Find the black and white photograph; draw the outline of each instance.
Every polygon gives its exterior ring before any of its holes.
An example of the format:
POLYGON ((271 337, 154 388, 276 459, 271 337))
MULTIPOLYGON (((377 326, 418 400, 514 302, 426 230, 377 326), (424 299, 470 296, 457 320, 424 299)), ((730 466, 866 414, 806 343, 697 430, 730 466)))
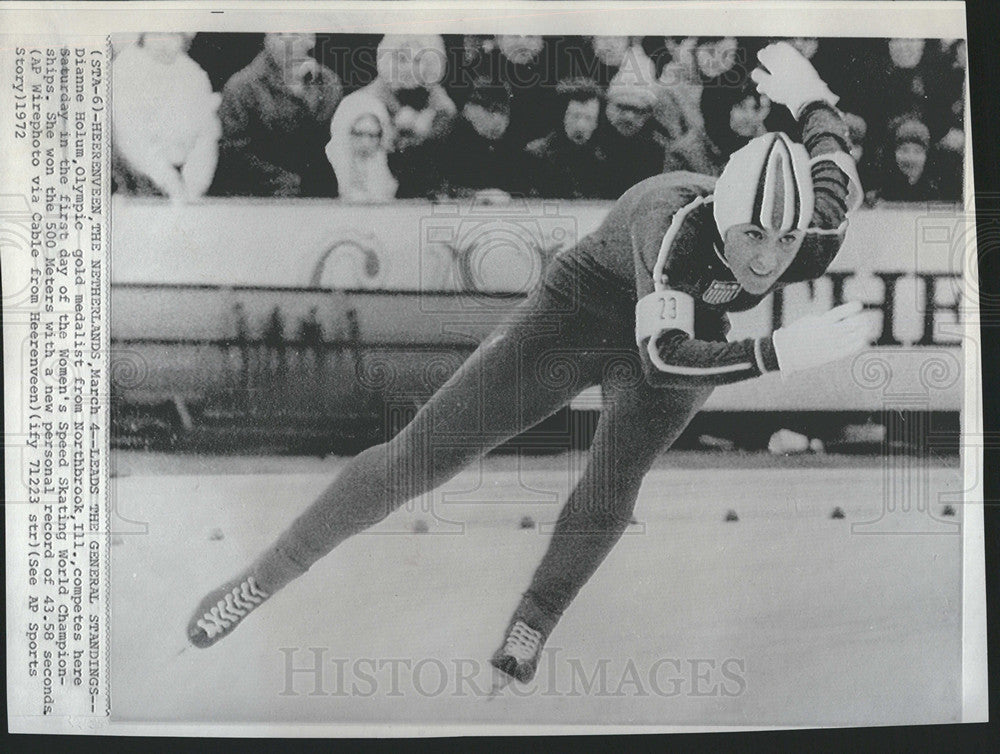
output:
POLYGON ((985 657, 969 662, 979 639, 966 611, 983 601, 966 563, 982 545, 978 309, 964 6, 942 3, 933 24, 895 3, 857 3, 857 15, 833 23, 829 3, 785 3, 786 14, 649 2, 647 9, 584 6, 576 13, 490 13, 471 4, 347 13, 235 12, 131 20, 106 36, 106 312, 107 683, 114 725, 306 726, 333 736, 871 726, 958 723, 985 715, 985 657))

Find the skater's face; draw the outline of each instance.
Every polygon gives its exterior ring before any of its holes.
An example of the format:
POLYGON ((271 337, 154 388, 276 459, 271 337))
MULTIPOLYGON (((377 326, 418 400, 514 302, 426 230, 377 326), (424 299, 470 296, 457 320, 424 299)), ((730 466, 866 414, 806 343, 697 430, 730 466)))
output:
POLYGON ((578 145, 584 145, 591 137, 598 126, 599 102, 596 98, 588 101, 570 101, 564 115, 564 129, 569 140, 578 145))
POLYGON ((746 223, 729 227, 724 236, 724 255, 736 279, 744 290, 753 295, 761 295, 768 292, 792 262, 802 244, 804 234, 801 230, 781 231, 764 229, 754 224, 746 223))

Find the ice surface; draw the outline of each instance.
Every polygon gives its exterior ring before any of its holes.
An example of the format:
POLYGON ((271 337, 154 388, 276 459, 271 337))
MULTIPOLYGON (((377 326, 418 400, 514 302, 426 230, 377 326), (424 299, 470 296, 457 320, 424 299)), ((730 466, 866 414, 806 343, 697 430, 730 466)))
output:
POLYGON ((121 476, 114 479, 113 614, 111 668, 116 720, 360 723, 831 725, 926 723, 960 719, 960 537, 957 531, 931 527, 937 534, 859 534, 851 525, 878 519, 903 473, 931 503, 962 488, 958 469, 808 468, 655 468, 644 481, 632 526, 553 632, 536 681, 487 701, 492 674, 487 662, 547 543, 547 531, 579 470, 580 456, 571 454, 524 463, 488 459, 425 500, 406 506, 374 529, 347 542, 252 615, 235 633, 209 650, 183 649, 189 613, 205 593, 242 569, 332 479, 342 460, 199 463, 191 459, 153 469, 118 459, 121 476), (319 657, 321 672, 288 674, 286 664, 309 668, 319 657), (526 514, 541 524, 534 530, 518 526, 526 514), (412 533, 418 518, 429 524, 427 533, 412 533), (837 504, 846 512, 844 521, 829 518, 837 504), (739 522, 723 521, 728 509, 738 511, 739 522))

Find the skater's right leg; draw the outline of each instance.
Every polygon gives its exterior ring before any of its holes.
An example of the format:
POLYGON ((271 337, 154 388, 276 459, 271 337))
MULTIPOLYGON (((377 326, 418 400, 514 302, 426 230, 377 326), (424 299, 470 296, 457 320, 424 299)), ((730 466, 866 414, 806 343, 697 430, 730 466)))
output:
POLYGON ((518 365, 524 362, 526 350, 537 351, 509 332, 479 349, 392 440, 365 450, 350 461, 317 500, 293 522, 261 560, 258 570, 262 586, 275 590, 297 576, 347 538, 379 523, 404 503, 438 488, 487 452, 544 419, 571 399, 576 392, 552 388, 524 375, 518 365))
POLYGON ((416 415, 412 422, 391 441, 366 450, 354 458, 310 507, 306 509, 245 573, 204 598, 189 626, 189 639, 198 646, 209 646, 231 630, 257 603, 246 597, 248 580, 265 599, 302 573, 346 538, 378 523, 405 502, 440 486, 477 458, 555 412, 582 389, 600 380, 600 355, 596 352, 575 357, 575 380, 546 373, 547 356, 563 354, 575 344, 565 328, 547 312, 542 299, 482 345, 416 415))

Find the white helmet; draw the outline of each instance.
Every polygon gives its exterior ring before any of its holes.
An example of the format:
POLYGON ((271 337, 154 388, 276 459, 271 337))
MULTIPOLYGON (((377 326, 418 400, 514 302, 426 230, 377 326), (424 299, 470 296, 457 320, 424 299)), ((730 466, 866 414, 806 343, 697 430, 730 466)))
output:
POLYGON ((814 204, 814 194, 810 159, 806 149, 783 133, 768 133, 752 140, 747 145, 733 153, 715 186, 713 204, 714 219, 721 238, 731 226, 746 223, 752 223, 768 230, 807 230, 812 219, 814 204))

